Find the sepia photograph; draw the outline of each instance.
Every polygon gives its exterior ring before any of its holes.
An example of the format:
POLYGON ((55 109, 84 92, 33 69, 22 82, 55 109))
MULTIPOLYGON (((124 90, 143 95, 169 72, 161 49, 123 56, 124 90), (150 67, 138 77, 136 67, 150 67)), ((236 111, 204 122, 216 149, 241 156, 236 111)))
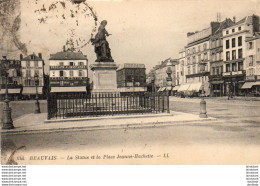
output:
POLYGON ((260 161, 260 12, 260 0, 222 0, 218 1, 212 0, 88 0, 0 0, 0 99, 1 165, 259 165, 260 161))

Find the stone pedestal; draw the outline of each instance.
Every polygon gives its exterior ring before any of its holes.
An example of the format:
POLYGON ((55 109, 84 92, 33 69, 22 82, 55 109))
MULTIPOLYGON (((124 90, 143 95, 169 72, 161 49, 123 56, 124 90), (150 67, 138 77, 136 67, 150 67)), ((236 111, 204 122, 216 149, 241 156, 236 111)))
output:
POLYGON ((93 88, 92 93, 118 93, 116 75, 116 69, 119 67, 113 62, 95 62, 94 64, 90 65, 90 68, 93 72, 93 88))

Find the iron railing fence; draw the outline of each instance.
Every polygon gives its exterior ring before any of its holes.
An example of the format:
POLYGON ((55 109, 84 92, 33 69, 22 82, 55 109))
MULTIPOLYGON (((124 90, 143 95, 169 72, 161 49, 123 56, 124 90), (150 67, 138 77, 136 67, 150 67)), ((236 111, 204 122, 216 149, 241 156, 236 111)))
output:
POLYGON ((111 115, 126 114, 141 113, 139 114, 150 113, 156 113, 169 112, 169 98, 168 94, 159 93, 144 93, 128 95, 123 96, 117 93, 100 93, 96 94, 88 95, 84 93, 72 93, 54 94, 52 93, 48 95, 47 101, 48 115, 48 119, 55 119, 70 118, 90 116, 111 115))

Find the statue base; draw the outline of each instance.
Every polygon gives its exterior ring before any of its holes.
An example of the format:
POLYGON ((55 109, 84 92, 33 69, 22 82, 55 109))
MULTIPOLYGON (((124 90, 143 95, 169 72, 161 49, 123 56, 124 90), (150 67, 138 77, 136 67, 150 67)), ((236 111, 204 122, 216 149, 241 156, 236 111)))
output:
POLYGON ((113 62, 95 62, 94 64, 90 65, 90 68, 93 72, 93 88, 92 93, 118 93, 116 75, 116 69, 119 67, 113 62))

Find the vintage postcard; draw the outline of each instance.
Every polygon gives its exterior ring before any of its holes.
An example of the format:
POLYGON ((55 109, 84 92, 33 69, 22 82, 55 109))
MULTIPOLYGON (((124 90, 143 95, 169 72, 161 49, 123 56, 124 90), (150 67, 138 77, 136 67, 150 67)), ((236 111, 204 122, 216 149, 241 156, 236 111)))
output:
POLYGON ((260 16, 260 1, 254 0, 219 1, 181 0, 54 0, 1 0, 0 5, 0 97, 1 139, 1 164, 6 165, 100 165, 117 164, 132 165, 152 165, 156 164, 181 165, 239 165, 260 163, 260 16))

